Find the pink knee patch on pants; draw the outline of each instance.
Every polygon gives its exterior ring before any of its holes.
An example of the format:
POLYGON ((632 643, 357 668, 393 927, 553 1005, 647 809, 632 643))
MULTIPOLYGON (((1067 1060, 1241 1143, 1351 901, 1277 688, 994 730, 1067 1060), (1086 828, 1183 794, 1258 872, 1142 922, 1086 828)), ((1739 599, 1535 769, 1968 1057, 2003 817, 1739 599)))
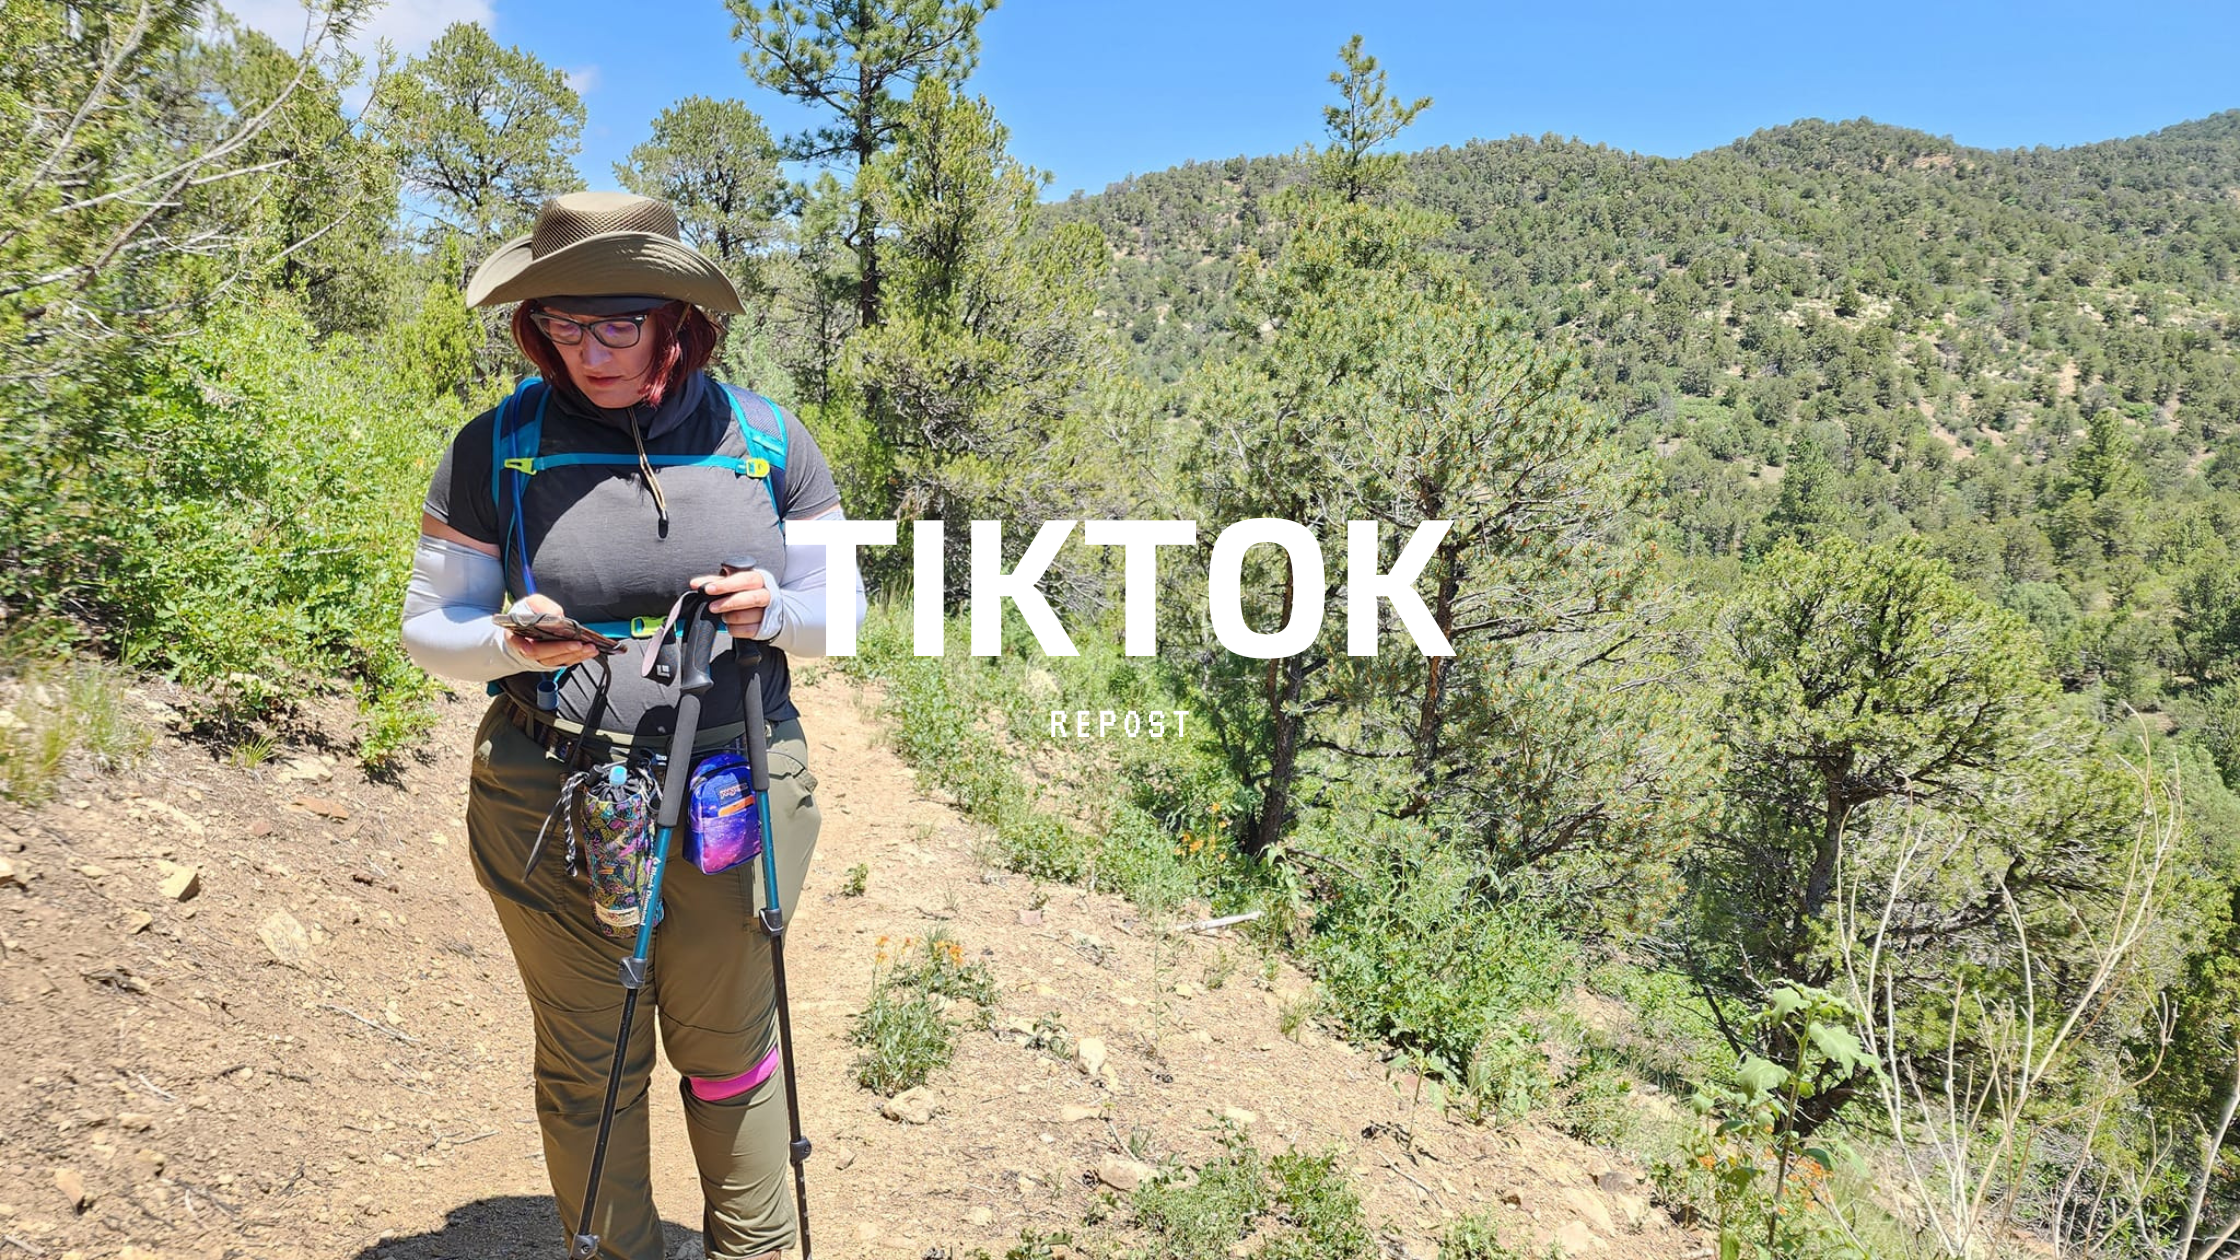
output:
POLYGON ((764 1059, 748 1071, 729 1078, 718 1079, 688 1078, 689 1087, 696 1098, 711 1102, 725 1100, 752 1089, 767 1080, 774 1073, 779 1061, 779 1051, 774 1047, 764 1059))

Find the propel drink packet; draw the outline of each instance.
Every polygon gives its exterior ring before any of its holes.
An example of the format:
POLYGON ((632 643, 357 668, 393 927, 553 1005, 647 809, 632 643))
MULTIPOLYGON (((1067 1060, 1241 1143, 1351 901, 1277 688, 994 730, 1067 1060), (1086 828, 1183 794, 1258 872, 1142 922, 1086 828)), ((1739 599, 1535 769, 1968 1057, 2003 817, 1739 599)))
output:
POLYGON ((760 855, 763 842, 761 814, 753 789, 748 759, 732 751, 710 755, 697 766, 689 783, 685 856, 703 873, 716 874, 760 855))

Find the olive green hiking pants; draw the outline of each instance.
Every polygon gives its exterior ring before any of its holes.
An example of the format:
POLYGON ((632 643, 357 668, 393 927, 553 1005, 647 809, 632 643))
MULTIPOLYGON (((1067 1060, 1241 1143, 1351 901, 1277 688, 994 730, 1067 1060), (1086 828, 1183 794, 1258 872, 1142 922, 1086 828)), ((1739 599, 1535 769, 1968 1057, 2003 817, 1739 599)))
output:
MULTIPOLYGON (((664 917, 654 933, 647 978, 632 1031, 593 1224, 603 1260, 664 1260, 663 1233, 651 1194, 648 1098, 657 1020, 668 1059, 682 1075, 685 1124, 706 1202, 703 1230, 710 1260, 744 1260, 790 1245, 795 1234, 784 1082, 775 1061, 777 1035, 770 944, 754 914, 760 902, 760 859, 709 877, 682 859, 679 838, 663 883, 664 917)), ((525 879, 522 867, 566 774, 561 763, 511 724, 505 698, 499 698, 478 729, 466 825, 478 877, 490 891, 534 1014, 536 1107, 563 1231, 572 1235, 579 1217, 624 998, 617 971, 632 943, 606 938, 595 924, 587 885, 568 874, 557 841, 525 879)), ((769 749, 771 811, 786 920, 791 924, 821 822, 800 723, 791 719, 772 728, 769 749)))

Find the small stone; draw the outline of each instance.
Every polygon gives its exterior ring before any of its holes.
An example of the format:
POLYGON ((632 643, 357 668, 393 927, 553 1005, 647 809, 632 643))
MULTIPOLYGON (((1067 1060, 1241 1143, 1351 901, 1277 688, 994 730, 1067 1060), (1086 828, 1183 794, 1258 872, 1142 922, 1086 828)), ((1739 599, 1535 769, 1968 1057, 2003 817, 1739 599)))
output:
POLYGON ((891 1120, 913 1125, 923 1125, 930 1122, 934 1113, 934 1098, 928 1090, 921 1086, 903 1092, 882 1105, 881 1114, 891 1120))
POLYGON ((1081 1105, 1066 1105, 1061 1107, 1060 1114, 1061 1122, 1070 1124, 1095 1119, 1102 1115, 1102 1108, 1097 1106, 1081 1105))
POLYGON ((318 760, 306 758, 290 759, 288 764, 280 773, 279 777, 285 780, 296 780, 306 782, 323 782, 332 779, 332 771, 318 760))
POLYGON ((850 1167, 856 1160, 858 1156, 857 1148, 850 1146, 840 1148, 834 1162, 835 1170, 844 1170, 850 1167))
POLYGON ((264 920, 257 930, 259 937, 276 960, 287 966, 300 967, 309 956, 311 945, 308 935, 300 922, 285 910, 279 910, 264 920))
POLYGON ((1241 1128, 1250 1126, 1257 1121, 1258 1115, 1253 1111, 1236 1107, 1223 1108, 1221 1114, 1223 1118, 1241 1128))
POLYGON ((1173 992, 1178 996, 1187 998, 1195 996, 1198 991, 1195 985, 1187 981, 1179 981, 1173 987, 1173 992))
POLYGON ((968 1213, 966 1219, 969 1224, 976 1227, 985 1227, 991 1224, 994 1218, 994 1212, 984 1205, 973 1209, 968 1213))
POLYGON ((429 843, 435 846, 442 847, 448 846, 449 842, 448 838, 441 832, 430 832, 426 838, 429 843))
POLYGON ((154 920, 152 915, 147 912, 139 910, 130 910, 125 917, 125 926, 127 935, 134 935, 147 930, 152 926, 154 920))
POLYGON ((167 1156, 152 1149, 140 1149, 134 1156, 135 1169, 142 1179, 151 1179, 161 1176, 167 1166, 167 1156))
POLYGON ((859 1243, 868 1243, 876 1241, 881 1233, 880 1226, 872 1221, 864 1220, 857 1222, 854 1228, 854 1236, 859 1243))
POLYGON ((1573 1219, 1555 1231, 1550 1241, 1567 1256, 1577 1257, 1591 1251, 1603 1249, 1607 1244, 1593 1232, 1585 1222, 1573 1219))
POLYGON ((1618 1169, 1608 1169, 1597 1175, 1594 1180, 1596 1187, 1609 1194, 1621 1194, 1632 1190, 1634 1180, 1630 1174, 1618 1169))
POLYGON ((184 902, 197 896, 201 890, 198 867, 159 859, 156 864, 161 883, 160 888, 163 896, 175 902, 184 902))
POLYGON ((75 1211, 82 1214, 92 1206, 96 1197, 86 1186, 83 1175, 74 1168, 60 1168, 53 1173, 53 1182, 75 1211))
POLYGON ((272 834, 274 827, 270 820, 263 818, 258 818, 250 823, 247 829, 248 834, 253 837, 261 838, 272 834))
POLYGON ((1106 1061, 1106 1049, 1100 1038, 1084 1037, 1076 1045, 1073 1058, 1076 1065, 1085 1076, 1095 1077, 1099 1075, 1106 1061))
POLYGON ((1601 1234, 1609 1234, 1615 1231, 1615 1222, 1607 1205, 1594 1192, 1578 1189, 1566 1189, 1562 1194, 1563 1201, 1581 1219, 1601 1234))
POLYGON ((118 1114, 116 1121, 119 1127, 132 1132, 145 1132, 151 1129, 155 1122, 155 1116, 145 1113, 127 1112, 118 1114))
POLYGON ((182 810, 164 801, 149 799, 145 802, 149 809, 164 815, 192 836, 203 836, 207 830, 204 824, 182 810))
POLYGON ((1022 909, 1017 912, 1017 921, 1020 926, 1039 926, 1043 921, 1043 912, 1039 909, 1022 909))
POLYGON ((17 867, 13 861, 4 857, 0 857, 0 888, 12 884, 27 887, 18 873, 17 867))
POLYGON ((300 797, 295 799, 294 805, 316 815, 338 821, 347 820, 350 815, 346 806, 329 798, 319 797, 300 797))
POLYGON ((1156 1175, 1158 1169, 1146 1163, 1116 1155, 1108 1155, 1101 1161, 1097 1171, 1097 1179, 1104 1184, 1124 1193, 1131 1192, 1148 1179, 1156 1175))
POLYGON ((97 881, 109 877, 110 871, 106 868, 97 864, 84 864, 77 868, 79 873, 86 878, 97 881))

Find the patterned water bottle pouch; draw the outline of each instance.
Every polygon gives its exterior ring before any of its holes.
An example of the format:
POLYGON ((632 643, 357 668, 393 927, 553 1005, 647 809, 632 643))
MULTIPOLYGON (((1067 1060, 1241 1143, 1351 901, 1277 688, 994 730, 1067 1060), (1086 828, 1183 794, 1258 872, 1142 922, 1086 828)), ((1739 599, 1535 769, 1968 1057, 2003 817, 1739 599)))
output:
MULTIPOLYGON (((568 870, 588 876, 595 918, 603 934, 621 940, 635 934, 643 921, 644 901, 653 856, 659 786, 648 772, 619 765, 569 775, 552 812, 562 820, 568 844, 568 870)), ((658 926, 663 914, 657 906, 653 922, 658 926)))
POLYGON ((753 789, 748 760, 737 752, 713 752, 697 765, 690 781, 686 815, 685 856, 705 875, 722 872, 761 855, 763 841, 761 815, 753 789))

